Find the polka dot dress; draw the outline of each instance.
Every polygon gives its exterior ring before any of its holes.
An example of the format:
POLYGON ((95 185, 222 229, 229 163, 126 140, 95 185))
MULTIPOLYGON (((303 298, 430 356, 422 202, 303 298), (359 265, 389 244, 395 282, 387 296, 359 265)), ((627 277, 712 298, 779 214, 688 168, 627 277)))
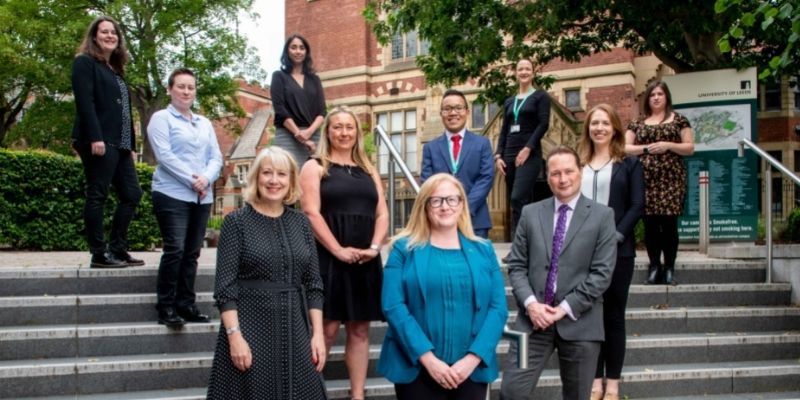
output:
POLYGON ((213 362, 207 399, 239 399, 310 400, 327 398, 324 383, 311 360, 310 331, 305 304, 308 308, 321 309, 323 301, 322 283, 319 273, 315 242, 307 219, 301 212, 286 207, 281 217, 272 218, 256 212, 249 204, 225 217, 218 249, 217 267, 214 297, 220 310, 238 309, 239 322, 242 333, 253 353, 253 366, 245 372, 240 372, 231 362, 227 335, 221 325, 213 362), (240 286, 240 280, 252 281, 257 280, 278 284, 302 286, 302 290, 273 290, 240 286))

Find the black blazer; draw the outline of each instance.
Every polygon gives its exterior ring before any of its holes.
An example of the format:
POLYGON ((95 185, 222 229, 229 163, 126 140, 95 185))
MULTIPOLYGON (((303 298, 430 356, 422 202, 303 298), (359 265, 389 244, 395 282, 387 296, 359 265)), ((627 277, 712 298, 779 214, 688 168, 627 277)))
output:
MULTIPOLYGON (((102 141, 113 146, 118 146, 121 141, 121 132, 123 107, 121 92, 114 73, 109 66, 85 54, 76 57, 73 63, 72 78, 72 84, 77 113, 72 133, 73 142, 76 147, 88 146, 91 142, 102 141)), ((136 148, 132 116, 131 119, 132 149, 136 148)))
POLYGON ((613 209, 614 213, 617 232, 623 235, 625 239, 618 244, 617 257, 635 257, 635 240, 634 229, 636 224, 643 214, 645 197, 644 190, 644 178, 642 166, 637 156, 627 156, 620 162, 615 162, 612 167, 611 187, 609 197, 608 206, 613 209))

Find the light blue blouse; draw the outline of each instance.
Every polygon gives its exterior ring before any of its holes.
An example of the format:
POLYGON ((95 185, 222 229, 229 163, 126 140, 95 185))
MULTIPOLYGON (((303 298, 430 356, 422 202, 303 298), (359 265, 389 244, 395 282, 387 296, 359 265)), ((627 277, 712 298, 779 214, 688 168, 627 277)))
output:
POLYGON ((186 118, 171 105, 157 112, 152 116, 147 129, 149 142, 158 163, 152 182, 152 190, 181 201, 208 204, 213 202, 212 184, 218 178, 223 164, 222 157, 212 124, 207 118, 193 113, 191 120, 186 118), (210 182, 206 195, 202 198, 192 189, 193 175, 202 175, 210 182))
POLYGON ((429 315, 428 322, 428 335, 434 347, 433 352, 437 357, 448 364, 453 364, 465 356, 468 352, 471 342, 471 337, 473 314, 472 308, 462 306, 472 302, 473 296, 473 283, 468 263, 461 249, 443 249, 431 245, 430 266, 427 270, 427 307, 429 315))

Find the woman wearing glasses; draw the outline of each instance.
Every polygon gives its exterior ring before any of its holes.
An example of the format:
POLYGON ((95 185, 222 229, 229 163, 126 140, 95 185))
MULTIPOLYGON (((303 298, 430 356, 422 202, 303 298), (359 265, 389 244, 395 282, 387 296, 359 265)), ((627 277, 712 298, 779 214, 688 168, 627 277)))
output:
POLYGON ((550 99, 547 92, 533 88, 533 63, 527 59, 517 61, 515 73, 518 84, 518 93, 505 100, 504 107, 503 122, 494 156, 496 171, 505 176, 508 198, 510 202, 511 218, 510 232, 513 239, 522 208, 534 200, 534 186, 542 166, 542 157, 541 140, 549 128, 550 110, 550 99))
POLYGON ((323 311, 325 343, 329 351, 337 337, 340 324, 344 324, 346 332, 345 361, 350 379, 352 399, 363 399, 369 359, 369 322, 383 319, 380 303, 383 272, 380 252, 388 227, 388 214, 380 177, 364 151, 360 126, 356 115, 345 106, 335 107, 327 116, 316 156, 304 164, 300 177, 302 209, 308 217, 317 241, 320 273, 323 281, 325 298, 323 311))
POLYGON ((508 314, 503 280, 492 244, 474 236, 464 189, 453 175, 441 173, 432 176, 425 181, 415 202, 407 226, 395 239, 384 273, 382 307, 390 327, 383 342, 378 371, 394 384, 397 399, 485 399, 488 384, 497 379, 498 371, 495 350, 508 314))

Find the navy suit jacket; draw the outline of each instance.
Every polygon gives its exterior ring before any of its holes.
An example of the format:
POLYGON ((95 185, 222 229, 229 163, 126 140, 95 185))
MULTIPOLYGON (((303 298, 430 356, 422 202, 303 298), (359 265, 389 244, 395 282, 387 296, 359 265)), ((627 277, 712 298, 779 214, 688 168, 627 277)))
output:
MULTIPOLYGON (((416 379, 422 366, 418 358, 434 348, 427 334, 429 321, 439 321, 442 317, 440 310, 426 308, 426 297, 429 290, 426 269, 437 267, 429 264, 431 247, 429 243, 408 249, 408 238, 401 238, 394 243, 385 268, 382 295, 382 308, 389 327, 383 342, 377 370, 392 383, 409 383, 416 379)), ((486 240, 472 241, 459 234, 460 245, 468 264, 473 282, 473 296, 471 304, 457 304, 460 309, 470 307, 473 311, 470 336, 472 341, 468 351, 480 357, 482 361, 469 377, 473 382, 492 383, 498 376, 496 348, 508 316, 504 282, 492 244, 486 240)))
POLYGON ((487 202, 487 198, 492 187, 494 176, 494 168, 491 143, 488 139, 466 130, 462 143, 456 171, 453 172, 447 135, 443 134, 423 146, 423 153, 421 177, 423 182, 429 177, 437 173, 448 173, 455 176, 463 185, 466 193, 474 230, 490 229, 492 225, 487 202))
POLYGON ((613 208, 617 232, 623 236, 623 240, 619 243, 617 257, 635 257, 635 241, 634 228, 644 211, 644 177, 642 167, 637 156, 628 156, 621 162, 615 162, 612 167, 611 185, 609 197, 608 207, 613 208))

